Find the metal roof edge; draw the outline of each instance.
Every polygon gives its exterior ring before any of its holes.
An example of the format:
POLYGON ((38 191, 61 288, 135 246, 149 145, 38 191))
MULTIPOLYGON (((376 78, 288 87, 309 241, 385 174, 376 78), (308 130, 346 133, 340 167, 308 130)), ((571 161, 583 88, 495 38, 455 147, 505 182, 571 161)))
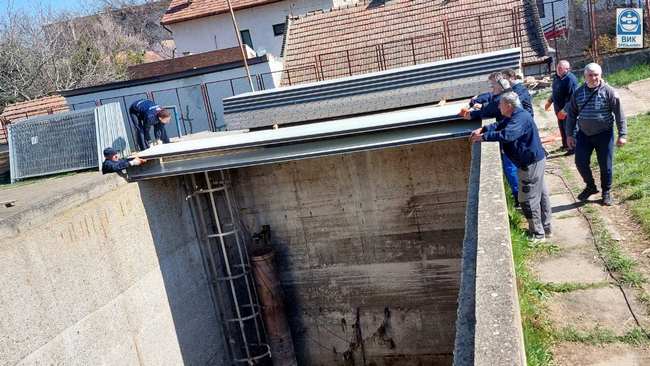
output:
MULTIPOLYGON (((104 91, 150 84, 178 79, 206 74, 216 72, 229 70, 243 67, 244 64, 242 60, 234 62, 204 67, 166 75, 155 76, 148 78, 128 80, 114 82, 75 89, 61 90, 56 92, 65 97, 70 97, 74 96, 94 93, 104 91)), ((268 62, 268 55, 258 56, 247 60, 249 65, 253 65, 268 62)))

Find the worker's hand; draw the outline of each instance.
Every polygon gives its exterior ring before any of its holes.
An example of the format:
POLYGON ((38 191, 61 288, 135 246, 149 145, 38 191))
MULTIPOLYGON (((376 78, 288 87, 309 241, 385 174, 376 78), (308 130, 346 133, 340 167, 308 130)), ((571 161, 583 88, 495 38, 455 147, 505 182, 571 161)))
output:
POLYGON ((560 110, 557 114, 557 116, 558 120, 562 120, 561 121, 566 119, 567 115, 567 113, 563 111, 565 110, 560 110))
POLYGON ((462 117, 464 119, 468 119, 467 117, 469 114, 469 110, 466 108, 461 108, 461 109, 458 114, 458 116, 462 117))
POLYGON ((544 107, 545 111, 550 111, 550 109, 552 105, 552 100, 547 100, 547 102, 546 102, 544 107))
POLYGON ((570 150, 574 150, 576 146, 576 140, 574 137, 570 136, 567 137, 567 141, 568 149, 570 150))
POLYGON ((131 165, 138 166, 143 164, 148 160, 144 159, 137 157, 136 157, 132 160, 131 161, 131 165))
POLYGON ((475 142, 480 142, 482 139, 482 128, 479 128, 472 131, 470 137, 470 142, 474 143, 475 142))
POLYGON ((624 146, 627 142, 627 138, 625 137, 618 137, 616 144, 620 147, 624 146))

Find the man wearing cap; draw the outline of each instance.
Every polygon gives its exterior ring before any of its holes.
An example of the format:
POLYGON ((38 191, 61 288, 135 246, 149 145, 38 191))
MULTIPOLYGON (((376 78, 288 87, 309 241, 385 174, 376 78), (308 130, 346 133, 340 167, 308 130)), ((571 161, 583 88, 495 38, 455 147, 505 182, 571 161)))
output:
POLYGON ((138 157, 135 157, 131 159, 120 159, 116 150, 110 147, 106 147, 103 152, 105 159, 102 165, 102 174, 115 173, 121 173, 122 171, 130 166, 139 166, 147 161, 138 157))
POLYGON ((136 136, 138 146, 141 151, 149 148, 150 142, 150 128, 154 127, 154 136, 156 140, 160 140, 164 143, 170 142, 165 129, 165 125, 170 122, 171 118, 170 112, 149 100, 141 99, 130 105, 129 112, 132 123, 137 133, 136 136))

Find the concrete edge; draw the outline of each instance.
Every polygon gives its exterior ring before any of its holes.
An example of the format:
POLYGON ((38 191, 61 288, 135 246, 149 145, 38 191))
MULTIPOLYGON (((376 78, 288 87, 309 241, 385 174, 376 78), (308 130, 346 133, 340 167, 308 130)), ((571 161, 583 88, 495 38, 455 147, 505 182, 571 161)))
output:
POLYGON ((34 226, 48 221, 59 213, 80 205, 88 201, 98 198, 120 186, 127 184, 125 180, 117 174, 103 175, 98 174, 96 178, 95 177, 83 184, 72 184, 64 190, 47 199, 36 202, 31 202, 31 207, 19 212, 0 221, 0 239, 7 239, 18 235, 23 231, 28 230, 34 226))
POLYGON ((484 143, 473 146, 466 219, 466 234, 464 242, 461 284, 454 355, 454 365, 483 365, 487 366, 502 365, 526 365, 526 360, 512 249, 503 180, 499 147, 498 143, 484 143))

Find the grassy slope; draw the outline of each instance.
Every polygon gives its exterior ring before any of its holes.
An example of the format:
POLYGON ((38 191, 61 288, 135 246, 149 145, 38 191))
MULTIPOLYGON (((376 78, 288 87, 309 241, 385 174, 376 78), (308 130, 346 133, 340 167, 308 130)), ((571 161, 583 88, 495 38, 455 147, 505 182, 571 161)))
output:
POLYGON ((615 157, 614 176, 615 189, 622 194, 623 200, 627 201, 635 218, 640 222, 646 233, 650 234, 650 135, 647 128, 650 122, 650 114, 632 118, 628 122, 628 128, 629 142, 624 148, 617 148, 615 157))

